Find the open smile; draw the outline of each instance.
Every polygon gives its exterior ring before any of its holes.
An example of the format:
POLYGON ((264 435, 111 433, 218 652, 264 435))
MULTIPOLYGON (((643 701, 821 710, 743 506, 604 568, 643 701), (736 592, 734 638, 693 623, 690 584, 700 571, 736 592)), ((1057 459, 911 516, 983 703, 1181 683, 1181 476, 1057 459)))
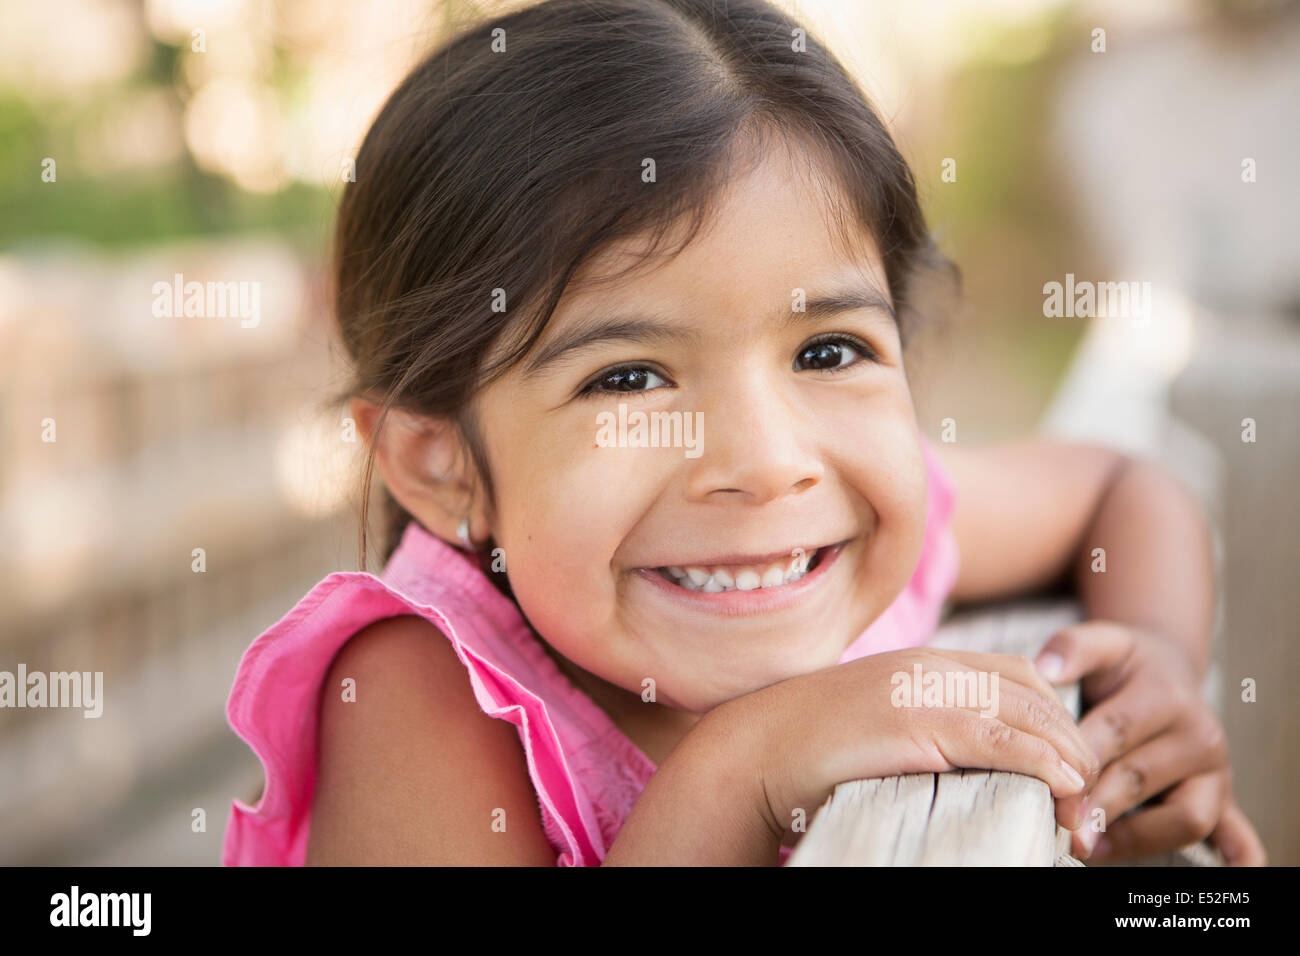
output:
POLYGON ((638 568, 635 573, 669 599, 703 611, 731 616, 767 613, 794 605, 809 596, 828 575, 847 543, 848 539, 832 545, 795 550, 792 554, 763 556, 758 559, 736 560, 729 558, 679 565, 638 568))
POLYGON ((822 556, 831 546, 796 550, 781 560, 765 560, 733 563, 711 562, 681 566, 658 567, 654 569, 667 580, 687 590, 714 593, 737 590, 741 591, 780 587, 795 583, 816 568, 822 556))

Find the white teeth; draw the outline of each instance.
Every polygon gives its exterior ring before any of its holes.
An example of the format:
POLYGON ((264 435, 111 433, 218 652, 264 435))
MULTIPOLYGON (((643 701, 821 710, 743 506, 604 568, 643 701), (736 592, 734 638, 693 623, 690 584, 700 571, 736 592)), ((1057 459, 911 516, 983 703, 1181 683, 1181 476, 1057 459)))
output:
POLYGON ((762 588, 772 588, 796 582, 806 574, 812 558, 818 553, 815 549, 811 554, 799 550, 791 559, 765 566, 755 566, 741 569, 718 567, 712 570, 702 566, 667 566, 660 569, 662 576, 688 590, 715 593, 737 590, 747 591, 762 588))

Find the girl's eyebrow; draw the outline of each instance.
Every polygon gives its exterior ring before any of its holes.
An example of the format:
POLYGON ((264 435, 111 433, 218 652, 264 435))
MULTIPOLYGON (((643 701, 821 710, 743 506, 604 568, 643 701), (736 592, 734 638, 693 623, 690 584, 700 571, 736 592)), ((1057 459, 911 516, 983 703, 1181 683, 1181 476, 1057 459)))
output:
MULTIPOLYGON (((523 373, 526 378, 535 376, 548 367, 576 357, 582 352, 608 342, 620 342, 640 344, 666 344, 697 341, 699 336, 696 331, 665 320, 652 317, 593 316, 558 335, 525 363, 523 373)), ((847 311, 870 310, 887 317, 893 325, 898 321, 890 300, 871 285, 854 287, 807 299, 803 311, 783 310, 774 318, 778 326, 784 329, 827 318, 847 311)))

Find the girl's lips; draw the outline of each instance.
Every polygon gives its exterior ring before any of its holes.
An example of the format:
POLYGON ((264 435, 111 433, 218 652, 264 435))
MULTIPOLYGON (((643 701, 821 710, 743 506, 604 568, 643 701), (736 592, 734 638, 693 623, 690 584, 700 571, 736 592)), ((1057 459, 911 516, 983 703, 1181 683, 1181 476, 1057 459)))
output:
POLYGON ((692 610, 725 617, 758 615, 788 608, 808 599, 819 589, 848 542, 842 542, 821 550, 817 564, 797 581, 776 587, 716 592, 690 591, 665 579, 655 568, 639 568, 634 573, 667 599, 692 610))

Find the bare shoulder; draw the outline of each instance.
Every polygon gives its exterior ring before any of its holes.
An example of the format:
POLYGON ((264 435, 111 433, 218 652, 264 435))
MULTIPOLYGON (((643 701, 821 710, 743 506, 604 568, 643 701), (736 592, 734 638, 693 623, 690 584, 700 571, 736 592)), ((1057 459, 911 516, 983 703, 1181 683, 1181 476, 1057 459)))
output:
POLYGON ((555 854, 544 835, 523 749, 514 725, 485 714, 475 700, 468 673, 445 636, 430 622, 412 614, 377 621, 353 635, 334 658, 321 691, 317 782, 307 856, 308 865, 554 865, 555 854))

